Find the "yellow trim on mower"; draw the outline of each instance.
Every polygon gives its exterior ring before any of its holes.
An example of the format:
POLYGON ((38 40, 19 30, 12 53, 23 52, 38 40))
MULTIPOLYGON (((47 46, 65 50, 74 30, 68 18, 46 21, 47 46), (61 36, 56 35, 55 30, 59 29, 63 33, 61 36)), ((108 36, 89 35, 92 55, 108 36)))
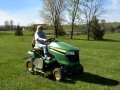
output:
POLYGON ((50 47, 50 49, 63 53, 66 53, 67 51, 54 47, 50 47))

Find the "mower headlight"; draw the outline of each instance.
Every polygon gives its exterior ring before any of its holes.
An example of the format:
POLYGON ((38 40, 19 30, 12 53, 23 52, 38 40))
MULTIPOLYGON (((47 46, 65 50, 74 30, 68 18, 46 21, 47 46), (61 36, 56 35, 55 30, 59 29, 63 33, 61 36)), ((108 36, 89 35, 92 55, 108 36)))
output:
POLYGON ((65 54, 68 55, 75 55, 75 52, 71 51, 69 51, 65 54))

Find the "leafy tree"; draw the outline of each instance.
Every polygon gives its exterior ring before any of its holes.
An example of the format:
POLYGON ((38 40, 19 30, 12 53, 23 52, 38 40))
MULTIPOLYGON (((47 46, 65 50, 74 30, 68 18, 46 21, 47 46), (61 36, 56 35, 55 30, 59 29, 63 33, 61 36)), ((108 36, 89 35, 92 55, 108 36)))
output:
POLYGON ((66 34, 66 33, 63 28, 63 26, 59 24, 58 33, 59 36, 62 36, 66 34))
POLYGON ((103 24, 107 23, 106 22, 105 19, 102 19, 101 22, 103 24))
POLYGON ((102 40, 104 35, 104 29, 101 29, 101 27, 99 23, 97 22, 99 21, 95 16, 91 24, 91 37, 92 35, 93 39, 98 40, 102 40))
POLYGON ((120 26, 119 24, 116 28, 118 30, 118 34, 120 31, 120 26))
POLYGON ((22 36, 23 34, 22 28, 18 25, 15 31, 15 36, 22 36))
POLYGON ((111 26, 110 29, 111 33, 115 33, 115 27, 111 26))

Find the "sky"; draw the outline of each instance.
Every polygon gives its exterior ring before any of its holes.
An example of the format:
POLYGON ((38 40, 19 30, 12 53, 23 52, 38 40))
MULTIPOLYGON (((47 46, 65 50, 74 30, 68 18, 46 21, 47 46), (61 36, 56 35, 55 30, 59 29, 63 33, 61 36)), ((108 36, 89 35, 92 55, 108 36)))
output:
POLYGON ((120 22, 120 0, 105 0, 107 1, 106 6, 107 4, 107 10, 108 10, 106 14, 105 14, 103 18, 106 18, 104 19, 108 22, 120 22))
POLYGON ((0 0, 0 25, 4 25, 4 23, 6 20, 11 21, 9 20, 13 20, 14 24, 18 25, 17 24, 19 23, 21 25, 28 25, 32 23, 43 23, 41 19, 43 18, 40 17, 39 10, 40 10, 42 6, 41 2, 42 4, 41 0, 0 0))
MULTIPOLYGON (((43 23, 43 20, 41 16, 40 18, 40 14, 39 12, 42 8, 42 0, 0 0, 0 25, 4 25, 4 23, 6 20, 11 21, 9 20, 13 20, 14 24, 17 25, 17 24, 24 25, 30 25, 32 23, 43 23)), ((106 3, 106 7, 108 7, 108 12, 100 18, 106 19, 105 20, 108 22, 120 22, 120 0, 106 0, 107 4, 106 3)))

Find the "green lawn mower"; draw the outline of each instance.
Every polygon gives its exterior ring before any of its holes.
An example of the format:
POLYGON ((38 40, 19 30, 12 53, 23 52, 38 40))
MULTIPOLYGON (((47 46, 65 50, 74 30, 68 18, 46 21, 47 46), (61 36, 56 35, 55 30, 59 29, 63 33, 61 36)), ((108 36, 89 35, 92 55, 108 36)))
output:
POLYGON ((55 77, 53 78, 57 81, 61 81, 65 78, 67 74, 82 74, 83 72, 83 67, 80 63, 79 54, 79 49, 69 44, 55 40, 55 38, 52 38, 47 40, 49 43, 47 47, 48 48, 48 52, 51 58, 49 60, 45 59, 44 55, 43 50, 37 47, 34 47, 34 50, 32 50, 28 51, 28 55, 31 57, 27 60, 26 64, 27 70, 32 74, 41 74, 45 76, 46 77, 55 77))

